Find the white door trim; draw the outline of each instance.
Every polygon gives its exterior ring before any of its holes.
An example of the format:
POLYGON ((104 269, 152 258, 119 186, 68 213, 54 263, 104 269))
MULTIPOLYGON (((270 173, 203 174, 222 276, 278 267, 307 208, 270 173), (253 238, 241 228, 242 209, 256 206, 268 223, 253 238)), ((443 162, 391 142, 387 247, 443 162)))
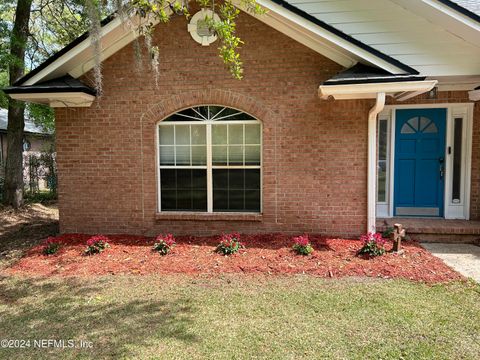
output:
POLYGON ((386 105, 383 111, 379 114, 379 118, 386 119, 390 122, 389 164, 388 165, 389 178, 387 203, 377 204, 378 217, 393 217, 394 180, 395 142, 395 120, 396 110, 403 109, 442 108, 447 109, 446 140, 445 156, 446 162, 445 174, 444 205, 444 218, 449 219, 469 219, 470 215, 471 168, 472 136, 473 109, 474 103, 438 103, 434 104, 386 105), (463 118, 462 153, 462 170, 461 199, 460 203, 453 204, 451 200, 452 190, 451 192, 452 182, 453 158, 452 154, 448 154, 448 149, 453 147, 453 125, 454 119, 459 117, 463 118))

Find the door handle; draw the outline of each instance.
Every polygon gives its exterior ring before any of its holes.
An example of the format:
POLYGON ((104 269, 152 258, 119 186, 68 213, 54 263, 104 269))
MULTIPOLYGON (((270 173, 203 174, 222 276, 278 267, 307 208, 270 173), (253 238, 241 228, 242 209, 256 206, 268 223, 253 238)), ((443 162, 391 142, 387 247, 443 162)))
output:
POLYGON ((444 158, 442 157, 441 156, 438 160, 440 164, 440 180, 442 180, 444 176, 444 168, 443 164, 444 162, 444 158))

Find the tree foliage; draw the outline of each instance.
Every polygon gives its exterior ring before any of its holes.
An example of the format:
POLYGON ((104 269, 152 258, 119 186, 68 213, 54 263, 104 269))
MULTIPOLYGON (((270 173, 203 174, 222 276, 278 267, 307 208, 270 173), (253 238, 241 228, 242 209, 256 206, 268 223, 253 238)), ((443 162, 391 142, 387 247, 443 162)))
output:
MULTIPOLYGON (((76 38, 88 29, 87 15, 84 11, 85 0, 33 0, 30 15, 28 39, 25 45, 25 72, 30 71, 76 38)), ((10 38, 13 25, 16 1, 12 0, 4 0, 0 6, 0 88, 8 86, 9 82, 8 69, 11 63, 18 62, 10 53, 10 38)), ((45 105, 27 103, 26 108, 26 117, 30 119, 36 124, 42 126, 46 131, 54 132, 54 117, 52 109, 45 105)), ((8 97, 0 90, 0 107, 8 108, 8 97)))
POLYGON ((219 55, 235 79, 243 79, 243 64, 239 53, 239 49, 243 42, 236 34, 236 19, 241 12, 235 3, 239 3, 248 12, 258 15, 264 14, 265 10, 254 0, 241 0, 237 2, 230 0, 217 1, 213 0, 106 0, 102 2, 95 0, 85 0, 90 22, 90 32, 92 36, 96 59, 94 72, 97 90, 101 95, 101 88, 102 78, 101 74, 99 45, 100 39, 100 13, 112 8, 126 24, 145 38, 145 43, 148 49, 151 61, 151 66, 158 76, 158 58, 160 50, 158 46, 153 43, 153 34, 155 26, 159 23, 166 23, 174 16, 183 16, 187 19, 191 17, 190 8, 193 2, 202 8, 210 9, 219 16, 220 21, 208 16, 204 19, 212 33, 216 34, 220 40, 219 55), (140 21, 134 23, 131 19, 135 17, 140 18, 140 21))
MULTIPOLYGON (((193 2, 201 7, 210 9, 220 17, 203 19, 211 32, 217 35, 220 41, 219 54, 235 79, 243 78, 243 65, 238 50, 243 42, 236 34, 236 19, 240 12, 233 0, 223 0, 219 2, 212 0, 16 0, 3 0, 0 4, 0 87, 12 85, 26 72, 32 69, 80 35, 88 28, 92 42, 95 63, 94 72, 97 91, 100 96, 102 91, 101 50, 100 42, 101 32, 101 19, 107 14, 115 13, 132 30, 144 37, 151 60, 151 66, 157 75, 155 78, 158 84, 158 65, 159 47, 153 43, 153 32, 156 24, 168 22, 172 16, 190 17, 189 6, 193 2)), ((25 114, 38 124, 50 131, 54 129, 53 111, 44 105, 26 104, 6 97, 4 93, 0 91, 0 106, 9 108, 7 138, 8 145, 5 177, 4 202, 18 208, 23 202, 22 147, 25 114)), ((253 0, 238 0, 244 9, 254 14, 261 14, 265 11, 253 0)), ((140 55, 137 39, 134 45, 140 55)))
MULTIPOLYGON (((112 13, 117 13, 127 25, 143 36, 150 55, 151 66, 158 76, 158 58, 160 50, 153 42, 153 32, 156 24, 168 22, 173 16, 183 16, 189 20, 191 4, 195 3, 202 8, 210 8, 220 16, 220 22, 209 18, 205 19, 211 29, 220 39, 219 55, 235 79, 243 78, 243 64, 238 50, 244 42, 236 34, 236 20, 240 12, 232 0, 219 1, 209 0, 33 0, 30 20, 28 41, 26 45, 25 62, 26 72, 30 71, 83 33, 89 31, 92 36, 95 56, 94 74, 97 90, 101 95, 102 85, 102 77, 100 59, 100 37, 101 19, 112 13), (138 23, 131 20, 135 16, 142 19, 138 23)), ((9 49, 9 39, 14 18, 16 0, 4 0, 0 5, 0 88, 8 86, 8 67, 11 62, 17 60, 11 57, 9 49)), ((54 131, 53 111, 47 106, 35 104, 27 104, 26 113, 28 117, 48 131, 54 131)), ((254 14, 263 14, 264 10, 253 0, 241 0, 239 3, 248 11, 254 14)), ((7 108, 8 100, 4 93, 0 91, 0 107, 7 108)))

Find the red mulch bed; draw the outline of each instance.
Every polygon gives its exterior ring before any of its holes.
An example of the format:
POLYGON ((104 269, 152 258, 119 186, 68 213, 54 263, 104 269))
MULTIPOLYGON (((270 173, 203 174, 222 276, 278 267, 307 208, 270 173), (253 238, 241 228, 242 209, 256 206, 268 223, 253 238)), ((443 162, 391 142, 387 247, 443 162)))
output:
MULTIPOLYGON (((241 236, 246 248, 239 253, 228 257, 220 255, 214 252, 219 237, 177 237, 177 245, 169 255, 161 256, 151 250, 155 239, 139 236, 115 235, 109 236, 111 247, 100 254, 89 256, 82 255, 89 235, 67 234, 57 237, 64 244, 57 254, 48 256, 42 254, 43 245, 34 247, 17 263, 3 272, 11 274, 19 274, 32 276, 92 276, 110 274, 149 274, 153 273, 166 274, 176 273, 191 274, 246 273, 281 274, 308 274, 330 278, 353 276, 388 278, 401 278, 432 283, 463 279, 463 277, 428 252, 415 242, 403 242, 405 253, 400 255, 390 253, 376 258, 368 259, 356 256, 356 252, 360 249, 362 243, 358 240, 337 239, 311 235, 310 239, 316 251, 310 256, 296 255, 291 249, 292 242, 291 237, 283 234, 251 235, 241 236)), ((387 250, 391 249, 391 244, 387 243, 387 250)))

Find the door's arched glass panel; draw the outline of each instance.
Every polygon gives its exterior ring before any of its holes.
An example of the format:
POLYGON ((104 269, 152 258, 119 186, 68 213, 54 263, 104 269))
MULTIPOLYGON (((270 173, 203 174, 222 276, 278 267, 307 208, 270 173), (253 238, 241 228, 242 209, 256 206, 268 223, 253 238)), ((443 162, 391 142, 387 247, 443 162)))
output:
POLYGON ((401 134, 412 134, 416 132, 408 123, 406 123, 402 126, 401 130, 401 134))
POLYGON ((411 126, 413 130, 418 131, 419 123, 419 118, 417 117, 413 117, 407 121, 407 124, 411 126))
POLYGON ((430 133, 437 133, 438 129, 434 122, 430 119, 426 117, 413 117, 404 124, 401 129, 401 134, 413 134, 417 132, 430 133))
POLYGON ((432 121, 428 118, 422 116, 421 118, 420 116, 420 128, 419 126, 420 131, 423 131, 431 122, 432 121))
POLYGON ((437 133, 438 131, 438 129, 434 122, 430 122, 430 124, 422 131, 425 133, 437 133))

